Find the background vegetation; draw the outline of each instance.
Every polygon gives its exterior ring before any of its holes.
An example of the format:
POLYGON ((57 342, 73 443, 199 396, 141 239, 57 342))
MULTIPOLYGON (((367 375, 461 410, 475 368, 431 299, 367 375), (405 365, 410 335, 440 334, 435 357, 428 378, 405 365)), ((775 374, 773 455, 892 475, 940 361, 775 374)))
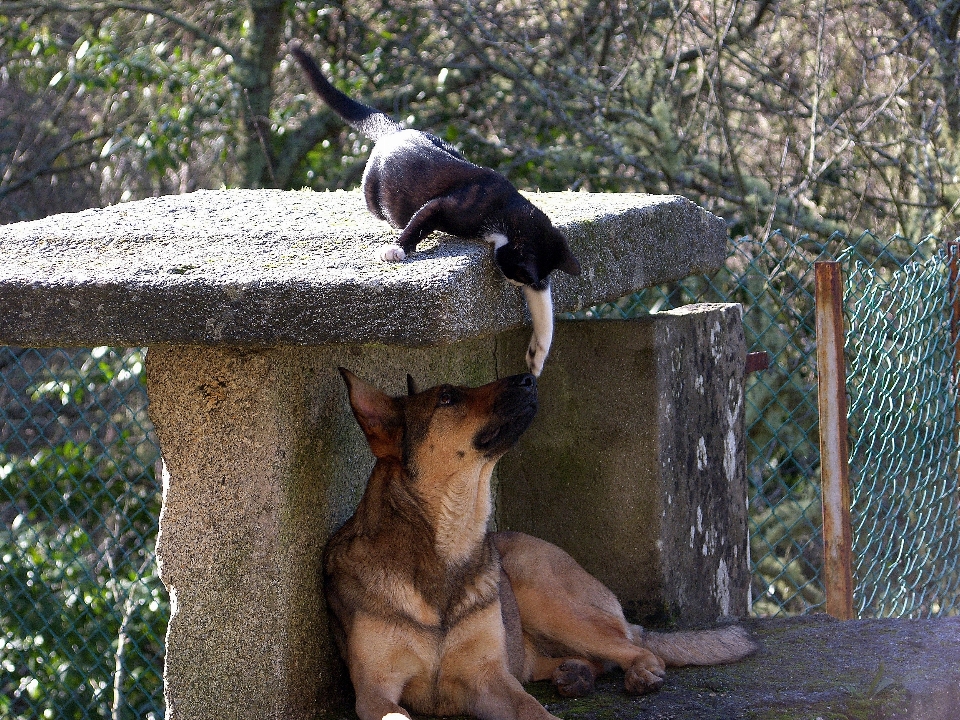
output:
POLYGON ((959 0, 639 0, 404 0, 318 3, 277 0, 170 2, 31 0, 0 3, 0 216, 5 220, 24 219, 62 210, 208 186, 349 188, 358 184, 367 144, 316 103, 284 49, 296 37, 315 52, 342 88, 411 124, 445 136, 478 162, 498 168, 523 188, 682 192, 728 219, 733 234, 764 234, 772 228, 820 233, 841 227, 869 227, 882 234, 954 234, 957 219, 960 118, 959 0))
MULTIPOLYGON (((880 236, 960 235, 960 0, 365 0, 327 3, 287 0, 130 1, 0 0, 0 223, 163 194, 222 187, 344 188, 357 186, 369 146, 315 99, 285 49, 293 38, 305 42, 340 88, 413 126, 440 134, 478 163, 497 168, 523 189, 681 193, 727 219, 732 237, 746 236, 729 262, 727 297, 748 302, 747 328, 773 355, 774 368, 750 387, 755 596, 760 612, 799 612, 819 604, 818 463, 807 323, 811 304, 801 279, 835 230, 871 228, 880 236)), ((139 352, 102 349, 69 355, 5 349, 0 361, 0 392, 5 418, 41 417, 33 435, 15 437, 0 423, 0 546, 7 603, 0 615, 0 715, 14 717, 146 717, 160 714, 160 671, 166 600, 153 566, 151 536, 159 502, 144 400, 113 402, 139 390, 139 352), (18 372, 33 363, 37 372, 18 385, 18 372)), ((715 292, 702 279, 662 290, 664 307, 715 292)))
POLYGON ((0 717, 5 719, 68 718, 139 718, 162 716, 163 635, 168 615, 168 597, 157 575, 154 546, 161 499, 153 469, 159 453, 146 412, 147 400, 142 380, 143 356, 141 349, 41 350, 1 347, 0 352, 0 614, 0 717))

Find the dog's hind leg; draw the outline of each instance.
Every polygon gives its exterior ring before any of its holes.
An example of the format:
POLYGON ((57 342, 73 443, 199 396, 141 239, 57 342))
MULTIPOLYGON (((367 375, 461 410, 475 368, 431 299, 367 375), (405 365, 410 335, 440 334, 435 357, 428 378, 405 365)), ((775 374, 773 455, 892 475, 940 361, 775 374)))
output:
MULTIPOLYGON (((494 538, 503 568, 509 579, 519 608, 522 628, 530 646, 546 658, 580 659, 596 669, 606 662, 616 663, 625 671, 625 685, 628 692, 640 694, 658 689, 662 684, 666 666, 661 658, 633 641, 631 629, 624 617, 621 606, 611 591, 585 571, 563 550, 545 541, 520 533, 495 533, 494 538)), ((534 659, 532 665, 541 675, 550 662, 534 659)))

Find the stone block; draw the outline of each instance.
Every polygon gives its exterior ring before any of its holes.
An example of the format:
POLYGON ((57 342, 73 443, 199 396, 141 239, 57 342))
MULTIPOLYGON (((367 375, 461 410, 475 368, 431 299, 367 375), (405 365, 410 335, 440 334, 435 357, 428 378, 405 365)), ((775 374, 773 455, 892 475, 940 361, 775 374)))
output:
MULTIPOLYGON (((743 428, 745 347, 739 305, 694 305, 629 321, 579 321, 558 323, 551 358, 540 380, 541 406, 533 425, 498 466, 497 522, 499 528, 525 531, 560 545, 619 596, 628 614, 641 621, 694 625, 748 612, 749 568, 747 549, 745 455, 743 428)), ((507 344, 523 345, 523 336, 508 335, 498 353, 502 373, 516 369, 517 350, 507 344)))

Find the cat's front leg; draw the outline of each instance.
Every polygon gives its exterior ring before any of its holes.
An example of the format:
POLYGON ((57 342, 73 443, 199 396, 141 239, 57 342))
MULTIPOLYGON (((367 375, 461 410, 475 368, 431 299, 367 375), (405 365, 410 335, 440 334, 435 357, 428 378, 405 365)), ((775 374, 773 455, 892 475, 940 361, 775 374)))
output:
POLYGON ((379 260, 387 262, 402 262, 406 257, 406 253, 398 244, 390 243, 379 247, 376 252, 376 256, 379 260))
POLYGON ((443 222, 443 215, 448 198, 443 197, 433 199, 422 206, 410 219, 396 242, 384 245, 378 249, 377 256, 380 260, 390 262, 400 262, 415 251, 418 244, 424 239, 443 222))
POLYGON ((530 372, 539 378, 552 343, 554 321, 553 316, 553 306, 550 286, 548 282, 543 289, 539 290, 529 285, 522 285, 532 320, 533 331, 527 351, 526 360, 530 372))

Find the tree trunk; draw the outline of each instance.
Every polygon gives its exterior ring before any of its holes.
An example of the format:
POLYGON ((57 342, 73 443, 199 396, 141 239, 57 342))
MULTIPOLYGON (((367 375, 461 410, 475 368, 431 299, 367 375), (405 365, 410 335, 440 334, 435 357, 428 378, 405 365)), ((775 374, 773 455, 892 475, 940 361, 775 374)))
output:
POLYGON ((249 32, 240 57, 235 59, 234 74, 243 95, 241 99, 244 127, 244 143, 240 153, 242 185, 248 188, 276 187, 270 121, 269 116, 273 93, 272 75, 276 64, 282 30, 286 14, 286 0, 249 0, 249 32))

